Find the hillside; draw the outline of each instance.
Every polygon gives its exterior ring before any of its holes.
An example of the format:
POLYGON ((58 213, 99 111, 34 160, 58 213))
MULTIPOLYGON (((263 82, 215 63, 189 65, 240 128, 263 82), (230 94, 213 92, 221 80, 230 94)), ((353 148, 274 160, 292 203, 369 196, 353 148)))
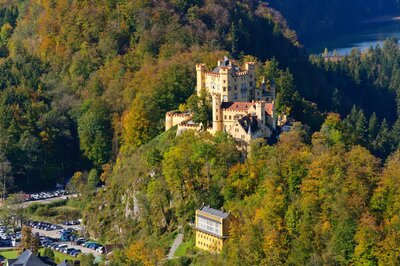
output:
POLYGON ((50 2, 30 0, 18 3, 9 1, 2 4, 3 21, 0 20, 3 55, 1 62, 1 133, 4 141, 0 144, 6 160, 12 164, 12 171, 8 174, 14 177, 14 182, 9 182, 10 190, 35 190, 37 184, 52 186, 57 182, 63 182, 78 169, 87 170, 93 169, 94 177, 101 170, 101 166, 118 156, 119 147, 125 143, 135 146, 145 143, 162 131, 163 125, 160 121, 167 110, 175 109, 192 94, 194 87, 194 63, 201 62, 215 63, 218 57, 231 53, 236 56, 241 56, 241 52, 258 54, 262 58, 269 58, 275 55, 288 63, 298 52, 295 35, 285 25, 277 21, 268 9, 256 6, 252 1, 241 5, 233 1, 211 1, 204 4, 200 2, 138 1, 58 1, 50 2))
MULTIPOLYGON (((270 1, 272 5, 288 15, 289 24, 279 12, 258 1, 203 0, 87 0, 23 1, 0 1, 0 178, 6 192, 45 190, 59 183, 68 183, 68 189, 80 192, 85 224, 90 235, 106 243, 122 243, 125 248, 114 253, 109 265, 152 265, 164 258, 179 227, 183 227, 186 250, 181 252, 182 258, 170 263, 180 265, 196 264, 269 265, 281 264, 390 265, 399 259, 395 249, 398 238, 398 196, 397 187, 400 135, 400 49, 393 39, 362 54, 356 50, 336 63, 317 56, 308 56, 295 32, 288 25, 299 24, 301 37, 310 23, 296 21, 293 1, 270 1), (175 129, 164 132, 165 112, 180 109, 195 91, 196 81, 195 63, 204 63, 211 68, 224 56, 236 59, 239 65, 249 60, 256 62, 256 84, 265 79, 276 82, 276 111, 296 119, 291 132, 281 135, 276 146, 259 139, 252 143, 250 157, 243 156, 232 138, 224 133, 214 135, 188 132, 177 138, 175 129), (203 204, 232 211, 237 219, 233 226, 231 239, 219 256, 199 251, 193 247, 194 237, 190 226, 196 209, 203 204)), ((344 21, 356 7, 342 1, 345 12, 334 12, 338 7, 324 6, 327 1, 313 1, 315 5, 303 19, 313 21, 319 7, 333 9, 322 19, 323 24, 344 21)), ((358 19, 397 7, 369 4, 352 18, 358 19)))

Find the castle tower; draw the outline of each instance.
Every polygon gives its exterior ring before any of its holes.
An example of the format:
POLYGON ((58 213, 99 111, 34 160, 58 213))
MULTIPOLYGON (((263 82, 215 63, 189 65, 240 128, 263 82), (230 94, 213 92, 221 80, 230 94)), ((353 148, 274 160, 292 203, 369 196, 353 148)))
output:
POLYGON ((220 131, 222 131, 222 119, 221 100, 221 95, 218 93, 213 93, 212 96, 212 106, 213 124, 213 131, 214 133, 220 131))
POLYGON ((254 78, 255 70, 255 63, 253 62, 245 62, 245 71, 246 69, 249 73, 250 75, 251 73, 254 78))
POLYGON ((196 64, 197 82, 197 93, 199 96, 201 91, 204 87, 205 89, 205 76, 206 68, 205 64, 196 64))
POLYGON ((228 88, 229 82, 229 68, 227 67, 220 67, 220 78, 221 82, 220 89, 222 103, 223 102, 231 101, 230 100, 228 88))
POLYGON ((265 125, 266 121, 265 112, 265 101, 259 101, 257 102, 256 103, 256 113, 257 117, 262 125, 265 125))
POLYGON ((165 131, 168 131, 172 126, 173 128, 173 121, 172 114, 171 112, 167 112, 166 115, 165 131))
POLYGON ((254 62, 245 62, 245 70, 249 71, 248 72, 249 86, 249 94, 250 98, 255 99, 256 95, 255 96, 256 80, 256 67, 254 62))

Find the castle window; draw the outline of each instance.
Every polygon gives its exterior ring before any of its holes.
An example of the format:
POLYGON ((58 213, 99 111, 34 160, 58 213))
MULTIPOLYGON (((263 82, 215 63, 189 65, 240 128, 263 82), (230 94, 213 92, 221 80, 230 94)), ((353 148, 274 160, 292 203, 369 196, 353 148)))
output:
POLYGON ((226 86, 224 86, 223 89, 223 91, 226 91, 226 86))
POLYGON ((252 74, 250 74, 250 78, 252 78, 252 74))
POLYGON ((223 80, 223 83, 226 83, 226 80, 223 80))
POLYGON ((232 119, 230 115, 229 118, 230 121, 232 119))
POLYGON ((234 90, 237 90, 237 85, 235 85, 234 88, 234 90))
POLYGON ((258 96, 260 94, 258 90, 257 93, 258 96))
POLYGON ((250 87, 254 86, 253 85, 253 82, 250 82, 250 87))
POLYGON ((231 91, 231 86, 228 86, 228 90, 231 91))
POLYGON ((246 137, 243 135, 241 135, 241 138, 244 139, 246 137))
POLYGON ((216 120, 218 120, 218 114, 216 117, 216 120))
POLYGON ((239 132, 239 129, 237 128, 236 127, 235 132, 239 132))
POLYGON ((234 93, 234 99, 237 100, 238 96, 238 94, 236 93, 234 93))
POLYGON ((227 118, 226 114, 225 116, 224 114, 224 120, 228 119, 227 118))

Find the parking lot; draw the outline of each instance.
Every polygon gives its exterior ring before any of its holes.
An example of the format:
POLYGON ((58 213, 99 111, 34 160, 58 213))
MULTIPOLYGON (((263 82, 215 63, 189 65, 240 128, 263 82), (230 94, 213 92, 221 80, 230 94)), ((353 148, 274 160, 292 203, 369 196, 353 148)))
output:
POLYGON ((87 254, 92 253, 95 257, 101 254, 97 248, 101 247, 101 245, 96 243, 95 247, 93 247, 93 242, 89 242, 85 239, 74 235, 81 230, 81 226, 79 225, 79 221, 71 221, 64 223, 70 225, 52 224, 33 222, 29 222, 28 224, 32 229, 32 233, 40 235, 41 241, 43 246, 47 247, 75 256, 79 255, 79 253, 87 254), (86 247, 85 248, 84 244, 92 247, 93 248, 86 247))
POLYGON ((58 190, 43 192, 31 194, 25 194, 25 200, 28 201, 32 201, 43 200, 52 198, 61 197, 65 195, 67 195, 67 191, 63 189, 56 189, 58 190))
MULTIPOLYGON (((62 241, 57 243, 62 244, 67 244, 69 248, 79 249, 81 250, 83 254, 88 254, 90 253, 94 255, 94 256, 98 256, 101 255, 100 253, 92 249, 81 246, 83 245, 78 245, 74 244, 70 241, 62 241)), ((44 236, 52 238, 59 238, 59 236, 58 231, 46 231, 32 228, 32 232, 35 233, 39 233, 40 236, 44 236)))
MULTIPOLYGON (((41 246, 53 249, 66 254, 77 257, 80 253, 87 254, 92 254, 97 257, 105 251, 104 246, 96 242, 91 241, 80 236, 82 233, 81 220, 70 220, 64 222, 61 224, 53 224, 45 222, 35 221, 30 221, 24 222, 25 225, 30 227, 33 234, 37 235, 40 238, 41 246)), ((63 189, 57 189, 57 190, 32 194, 24 194, 24 202, 21 204, 25 207, 33 203, 49 203, 56 200, 72 198, 78 196, 75 194, 69 194, 63 189)), ((21 228, 14 229, 8 228, 5 226, 0 226, 0 249, 3 248, 8 249, 11 247, 18 247, 21 242, 21 228)))

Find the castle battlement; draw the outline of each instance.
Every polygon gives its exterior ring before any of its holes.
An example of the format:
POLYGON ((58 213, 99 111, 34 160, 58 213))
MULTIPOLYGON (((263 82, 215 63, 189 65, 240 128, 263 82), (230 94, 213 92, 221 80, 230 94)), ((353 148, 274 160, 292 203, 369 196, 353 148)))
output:
POLYGON ((233 74, 233 76, 239 77, 243 76, 247 76, 249 73, 249 71, 241 71, 243 72, 238 72, 233 74))
POLYGON ((190 112, 182 113, 174 111, 169 111, 171 112, 167 112, 166 115, 166 116, 171 117, 190 117, 193 115, 190 112))
POLYGON ((186 122, 183 122, 178 125, 182 127, 193 128, 197 128, 200 126, 197 124, 190 124, 186 122))
POLYGON ((204 75, 216 77, 220 77, 220 74, 219 73, 215 73, 211 71, 209 71, 204 73, 206 74, 204 75))

